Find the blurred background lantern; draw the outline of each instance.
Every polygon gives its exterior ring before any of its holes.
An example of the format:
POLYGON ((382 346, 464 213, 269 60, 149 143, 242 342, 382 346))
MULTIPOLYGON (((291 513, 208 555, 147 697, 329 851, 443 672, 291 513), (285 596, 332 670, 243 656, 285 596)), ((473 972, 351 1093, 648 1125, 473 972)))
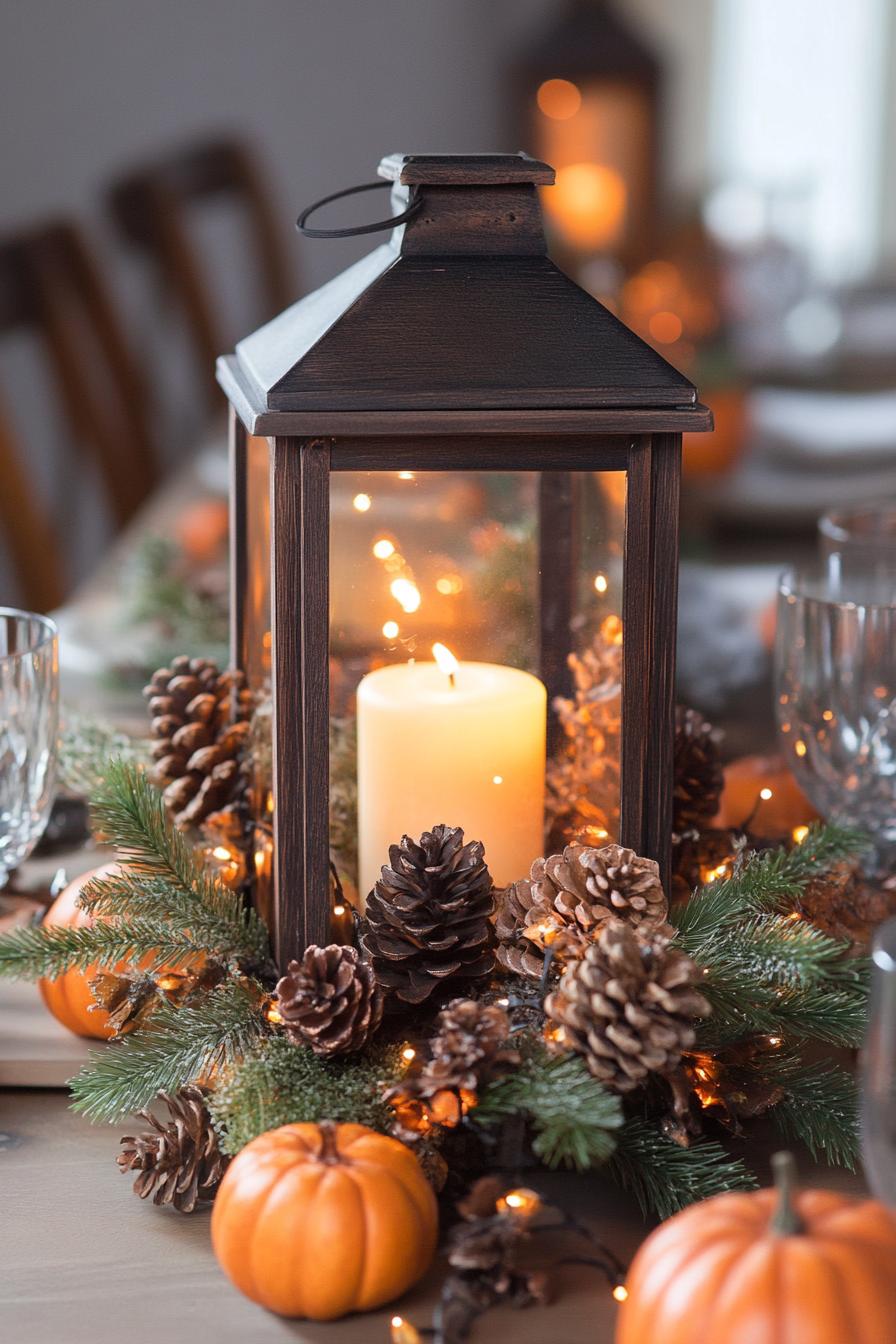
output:
POLYGON ((517 137, 556 168, 556 185, 542 198, 548 226, 565 264, 573 270, 595 255, 607 255, 632 264, 650 258, 657 231, 656 216, 660 66, 653 51, 610 0, 569 0, 557 21, 533 43, 516 72, 517 137))

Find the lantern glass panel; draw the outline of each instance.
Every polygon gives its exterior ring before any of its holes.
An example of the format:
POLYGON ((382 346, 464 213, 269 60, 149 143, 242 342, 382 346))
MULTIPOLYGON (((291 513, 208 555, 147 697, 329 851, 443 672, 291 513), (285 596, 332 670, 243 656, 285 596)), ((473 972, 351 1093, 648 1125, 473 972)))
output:
MULTIPOLYGON (((551 766, 545 783, 544 748, 549 690, 572 692, 574 680, 564 655, 600 651, 602 683, 588 723, 595 730, 589 808, 575 819, 594 823, 596 836, 617 834, 619 807, 621 628, 626 475, 622 472, 435 471, 395 470, 332 473, 330 519, 331 840, 341 878, 365 894, 388 857, 388 845, 440 823, 462 826, 468 838, 482 839, 497 884, 523 877, 534 859, 545 853, 543 802, 559 779, 551 766), (357 833, 344 827, 346 795, 352 784, 353 743, 342 727, 356 716, 359 745, 357 833), (540 652, 546 607, 565 647, 552 649, 553 671, 540 652), (459 661, 454 672, 435 644, 459 661)), ((563 731, 556 727, 550 745, 563 751, 563 731)), ((548 820, 557 813, 556 802, 548 799, 548 820)))

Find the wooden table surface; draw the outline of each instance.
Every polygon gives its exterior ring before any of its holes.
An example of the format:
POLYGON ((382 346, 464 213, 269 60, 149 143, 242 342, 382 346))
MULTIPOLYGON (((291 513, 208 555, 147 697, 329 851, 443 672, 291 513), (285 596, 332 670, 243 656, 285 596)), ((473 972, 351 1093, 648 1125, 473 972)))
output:
MULTIPOLYGON (((442 1278, 438 1266, 396 1307, 334 1323, 287 1322, 266 1313, 241 1297, 219 1271, 210 1248, 208 1209, 188 1217, 138 1201, 115 1165, 118 1138, 129 1126, 92 1126, 69 1110, 64 1090, 6 1088, 0 1097, 0 1338, 34 1344, 190 1344, 203 1339, 220 1344, 290 1340, 310 1344, 388 1344, 390 1317, 396 1309, 420 1326, 428 1323, 442 1278)), ((492 1312, 474 1331, 474 1340, 569 1344, 611 1344, 617 1307, 604 1280, 591 1270, 568 1266, 558 1272, 556 1300, 550 1307, 492 1312)), ((540 1189, 556 1192, 565 1206, 583 1218, 627 1262, 647 1230, 632 1201, 600 1175, 579 1176, 539 1176, 540 1189)), ((114 555, 66 613, 69 622, 104 598, 114 580, 123 551, 145 532, 161 529, 179 504, 197 495, 195 474, 187 472, 173 484, 129 533, 114 555)), ((814 1168, 804 1155, 800 1163, 806 1183, 858 1190, 862 1183, 856 1176, 814 1168)), ((34 1015, 42 1012, 34 990, 0 999, 8 1028, 15 1015, 28 1011, 27 995, 31 993, 34 1015)), ((103 693, 82 677, 70 680, 77 699, 90 708, 103 702, 103 693)), ((68 856, 72 874, 91 865, 89 853, 68 856)), ((760 1143, 754 1165, 762 1172, 769 1147, 760 1143)), ((58 1043, 62 1056, 73 1046, 77 1055, 81 1043, 58 1043)), ((56 855, 46 866, 67 862, 56 855)))

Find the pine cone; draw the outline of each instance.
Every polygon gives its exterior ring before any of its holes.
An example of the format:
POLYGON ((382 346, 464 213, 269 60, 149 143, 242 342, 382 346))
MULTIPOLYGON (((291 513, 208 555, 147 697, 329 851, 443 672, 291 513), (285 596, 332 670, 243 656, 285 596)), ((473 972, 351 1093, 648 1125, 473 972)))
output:
POLYGON ((742 830, 708 828, 700 831, 690 829, 675 836, 672 851, 672 895, 675 902, 687 901, 698 887, 730 876, 747 847, 748 837, 742 830))
POLYGON ((171 1205, 182 1213, 192 1213, 198 1201, 212 1199, 230 1161, 221 1150, 205 1104, 205 1094, 198 1086, 187 1086, 172 1097, 165 1093, 159 1095, 170 1111, 171 1120, 164 1124, 146 1110, 137 1114, 152 1127, 152 1132, 121 1138, 122 1151, 117 1160, 121 1172, 138 1171, 133 1190, 143 1199, 151 1195, 155 1205, 171 1205))
POLYGON ((315 1053, 322 1056, 349 1053, 361 1049, 379 1024, 382 1014, 382 1000, 372 968, 362 960, 355 947, 335 945, 325 947, 309 946, 300 962, 292 960, 276 988, 276 1002, 288 1035, 297 1044, 309 1046, 315 1053))
POLYGON ((390 866, 386 866, 367 901, 368 928, 362 940, 381 987, 406 1003, 421 1003, 448 979, 478 980, 490 974, 494 964, 490 918, 494 904, 492 879, 485 863, 482 842, 475 841, 464 844, 463 830, 439 824, 415 842, 407 836, 389 850, 390 866))
POLYGON ((148 974, 126 972, 98 971, 88 982, 94 1001, 87 1011, 102 1011, 107 1015, 108 1021, 116 1036, 124 1035, 143 1025, 157 1005, 159 996, 155 978, 148 974))
POLYGON ((431 1057, 416 1081, 418 1095, 431 1096, 444 1089, 476 1091, 505 1069, 519 1063, 519 1054, 507 1046, 510 1033, 510 1021, 506 1012, 497 1004, 487 1004, 471 999, 455 999, 439 1014, 436 1034, 430 1042, 431 1057))
POLYGON ((676 708, 674 754, 673 830, 677 835, 692 827, 700 828, 717 813, 724 785, 724 777, 719 750, 712 727, 696 710, 680 706, 676 708))
POLYGON ((645 936, 626 925, 616 921, 604 928, 597 942, 588 947, 580 960, 569 963, 556 990, 545 1001, 545 1013, 562 1028, 564 1044, 583 1056, 590 1072, 612 1091, 625 1094, 644 1084, 650 1074, 665 1074, 674 1069, 695 1040, 694 1019, 709 1014, 709 1004, 696 988, 699 972, 695 964, 663 935, 645 936))
POLYGON ((250 696, 243 672, 236 670, 222 671, 209 659, 178 657, 167 667, 155 672, 144 692, 150 710, 154 765, 151 778, 164 792, 165 805, 177 825, 184 830, 202 823, 210 814, 228 805, 242 793, 245 783, 240 764, 249 731, 250 696))
POLYGON ((567 846, 562 853, 534 862, 529 878, 516 883, 504 894, 496 923, 500 941, 498 957, 504 967, 516 973, 540 976, 543 968, 543 948, 549 944, 576 954, 593 941, 599 928, 614 918, 647 931, 664 927, 668 912, 668 904, 660 882, 658 864, 616 844, 595 848, 575 844, 567 846))

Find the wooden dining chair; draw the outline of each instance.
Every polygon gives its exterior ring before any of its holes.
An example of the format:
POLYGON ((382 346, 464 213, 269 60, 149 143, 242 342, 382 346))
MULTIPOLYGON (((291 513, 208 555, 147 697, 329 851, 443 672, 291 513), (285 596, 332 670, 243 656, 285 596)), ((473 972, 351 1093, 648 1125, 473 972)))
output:
POLYGON ((194 351, 198 373, 210 410, 218 410, 222 403, 213 372, 219 354, 233 344, 233 333, 226 330, 213 293, 218 280, 209 270, 194 228, 202 206, 225 201, 238 209, 248 234, 251 256, 258 279, 258 316, 261 321, 274 316, 297 297, 294 275, 284 249, 276 215, 264 177, 253 152, 237 138, 219 138, 183 148, 131 172, 114 183, 108 193, 109 207, 120 234, 151 261, 158 283, 167 300, 179 309, 194 351))
MULTIPOLYGON (((159 470, 150 433, 147 396, 140 370, 133 358, 114 303, 92 251, 78 226, 62 217, 0 237, 0 340, 25 333, 36 338, 78 466, 89 463, 96 470, 117 526, 131 517, 158 479, 159 470)), ((28 470, 27 428, 15 422, 25 444, 19 446, 12 415, 0 405, 0 515, 5 541, 27 601, 45 610, 64 596, 63 565, 47 508, 39 500, 32 474, 28 470)), ((16 397, 7 387, 5 401, 14 414, 16 397)))

